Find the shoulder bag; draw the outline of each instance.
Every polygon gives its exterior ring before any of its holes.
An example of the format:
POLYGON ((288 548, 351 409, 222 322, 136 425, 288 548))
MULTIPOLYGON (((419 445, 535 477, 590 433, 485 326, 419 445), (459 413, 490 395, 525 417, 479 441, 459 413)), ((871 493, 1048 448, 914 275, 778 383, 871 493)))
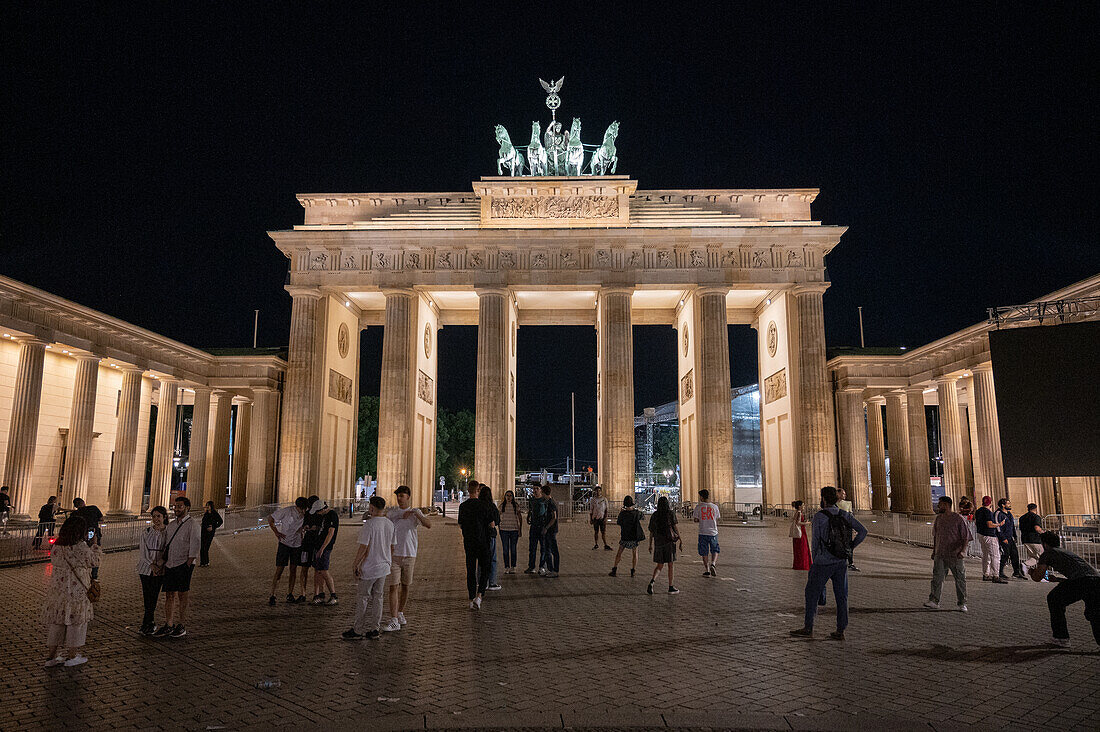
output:
POLYGON ((101 594, 101 586, 97 579, 91 579, 90 584, 85 584, 80 578, 75 568, 66 555, 64 558, 74 576, 85 590, 87 598, 93 604, 97 602, 101 594))

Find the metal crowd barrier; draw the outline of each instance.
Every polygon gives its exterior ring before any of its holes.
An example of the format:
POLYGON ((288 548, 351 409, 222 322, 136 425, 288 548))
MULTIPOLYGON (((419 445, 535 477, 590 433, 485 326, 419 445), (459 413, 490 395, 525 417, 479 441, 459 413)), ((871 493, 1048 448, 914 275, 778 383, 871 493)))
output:
POLYGON ((1058 531, 1063 548, 1080 556, 1087 561, 1095 568, 1100 569, 1100 514, 1053 514, 1042 517, 1042 526, 1045 531, 1058 531))

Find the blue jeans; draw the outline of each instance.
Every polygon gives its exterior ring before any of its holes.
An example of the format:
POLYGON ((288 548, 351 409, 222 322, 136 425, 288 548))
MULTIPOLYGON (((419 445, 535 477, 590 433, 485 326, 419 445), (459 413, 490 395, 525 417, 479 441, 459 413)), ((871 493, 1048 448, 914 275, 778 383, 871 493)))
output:
POLYGON ((843 560, 835 562, 816 562, 811 565, 805 591, 805 618, 804 627, 812 629, 819 601, 823 601, 827 583, 831 579, 837 607, 837 632, 844 632, 848 623, 848 604, 847 563, 843 560))
POLYGON ((497 536, 492 536, 489 540, 489 552, 490 556, 488 585, 492 586, 497 584, 497 554, 496 550, 497 546, 497 536))
POLYGON ((559 571, 560 559, 557 542, 557 531, 544 533, 542 537, 542 560, 548 571, 556 573, 559 571))
POLYGON ((502 540, 502 551, 505 568, 515 568, 517 561, 517 550, 519 535, 519 531, 502 531, 499 532, 502 540))

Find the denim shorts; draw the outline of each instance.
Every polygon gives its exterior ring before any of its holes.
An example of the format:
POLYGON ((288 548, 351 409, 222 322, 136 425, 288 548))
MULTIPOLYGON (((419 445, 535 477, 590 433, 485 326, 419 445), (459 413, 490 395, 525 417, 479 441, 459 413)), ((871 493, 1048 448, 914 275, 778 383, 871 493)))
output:
POLYGON ((717 536, 711 535, 699 535, 698 540, 698 552, 700 556, 705 556, 709 554, 716 554, 720 553, 720 549, 717 536))

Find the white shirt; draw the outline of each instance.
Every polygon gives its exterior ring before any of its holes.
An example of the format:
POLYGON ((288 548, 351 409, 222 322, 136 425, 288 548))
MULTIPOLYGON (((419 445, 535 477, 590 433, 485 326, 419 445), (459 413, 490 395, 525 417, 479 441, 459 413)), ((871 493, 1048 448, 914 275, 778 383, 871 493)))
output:
POLYGON ((404 509, 396 507, 387 510, 386 517, 393 523, 395 530, 395 544, 394 555, 400 557, 416 557, 418 546, 418 516, 423 518, 423 513, 417 508, 404 509), (407 511, 411 514, 407 518, 403 518, 407 511))
POLYGON ((693 514, 693 518, 699 521, 699 535, 717 536, 717 522, 720 517, 719 507, 715 503, 704 502, 696 505, 693 514))
POLYGON ((852 501, 848 500, 838 500, 836 504, 839 509, 846 512, 851 513, 853 512, 853 505, 852 501))
POLYGON ((289 547, 296 548, 300 547, 302 542, 302 535, 301 531, 304 521, 304 517, 295 506, 288 506, 274 512, 271 517, 285 537, 280 542, 289 547))
POLYGON ((608 504, 606 497, 602 496, 590 498, 590 515, 591 519, 596 520, 604 518, 607 514, 608 504))
POLYGON ((185 563, 190 559, 199 557, 200 549, 201 529, 198 521, 187 515, 181 521, 175 520, 168 527, 165 542, 168 547, 166 567, 171 568, 179 566, 185 563))
POLYGON ((392 557, 392 546, 395 542, 395 528, 393 523, 385 517, 370 517, 359 530, 358 543, 368 547, 368 555, 360 567, 360 580, 375 579, 388 575, 391 571, 392 557))

